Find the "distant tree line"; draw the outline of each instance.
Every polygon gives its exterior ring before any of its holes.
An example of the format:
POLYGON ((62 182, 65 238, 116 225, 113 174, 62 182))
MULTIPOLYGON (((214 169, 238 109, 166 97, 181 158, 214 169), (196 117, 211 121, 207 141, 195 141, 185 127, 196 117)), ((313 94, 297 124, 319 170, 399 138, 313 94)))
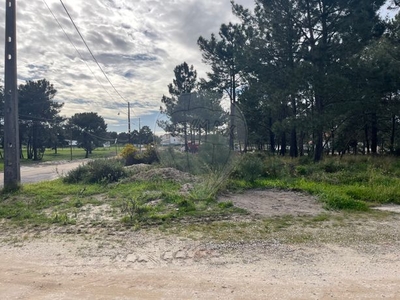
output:
POLYGON ((400 133, 398 129, 400 124, 400 14, 389 20, 379 19, 378 12, 385 0, 256 0, 253 12, 231 1, 233 14, 241 20, 237 23, 222 24, 217 35, 212 34, 210 38, 199 37, 198 42, 205 63, 212 67, 206 78, 197 81, 195 68, 184 63, 175 68, 173 83, 168 86, 170 96, 163 96, 161 111, 170 117, 163 127, 171 133, 175 130, 190 131, 189 127, 172 118, 171 108, 184 105, 178 102, 186 100, 178 95, 198 90, 211 90, 225 95, 230 101, 230 117, 235 116, 235 107, 239 107, 247 120, 248 136, 244 150, 256 149, 293 157, 309 154, 316 161, 321 160, 324 154, 344 153, 348 152, 370 154, 385 153, 400 154, 400 133))
MULTIPOLYGON (((79 147, 85 149, 87 158, 95 148, 103 145, 106 141, 128 143, 129 139, 129 135, 125 133, 108 132, 104 118, 93 112, 76 113, 69 118, 59 115, 64 104, 53 100, 58 92, 51 83, 45 79, 34 81, 28 81, 18 87, 19 117, 19 134, 21 149, 26 146, 26 152, 21 150, 21 157, 36 161, 41 160, 46 148, 51 148, 57 153, 57 148, 68 146, 72 140, 77 141, 79 147)), ((145 144, 153 142, 153 134, 148 126, 143 126, 139 132, 134 131, 132 135, 132 141, 145 144)), ((4 90, 0 89, 0 115, 3 116, 4 112, 4 90)), ((0 136, 4 137, 4 125, 1 121, 0 130, 0 136)))

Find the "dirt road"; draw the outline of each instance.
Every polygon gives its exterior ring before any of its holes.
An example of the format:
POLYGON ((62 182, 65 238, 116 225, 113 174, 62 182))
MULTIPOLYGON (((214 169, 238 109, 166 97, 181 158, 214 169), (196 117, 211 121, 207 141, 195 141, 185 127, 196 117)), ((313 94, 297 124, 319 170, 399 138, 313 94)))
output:
POLYGON ((388 245, 372 251, 360 251, 354 248, 334 245, 287 245, 270 242, 257 245, 242 245, 231 248, 222 245, 204 244, 175 237, 166 237, 129 233, 121 239, 103 237, 96 239, 86 236, 54 236, 26 241, 16 242, 1 246, 0 269, 0 294, 2 299, 381 299, 397 299, 400 294, 400 251, 398 245, 388 245))
MULTIPOLYGON (((268 190, 264 191, 252 191, 230 197, 235 205, 248 209, 252 213, 240 221, 244 224, 254 222, 259 216, 280 217, 290 215, 293 225, 276 228, 259 239, 248 237, 244 240, 229 238, 222 241, 209 238, 208 231, 201 235, 188 234, 186 225, 178 224, 176 228, 162 230, 155 228, 136 231, 122 227, 94 226, 78 224, 65 227, 57 226, 43 229, 39 227, 24 229, 6 226, 6 222, 0 223, 0 299, 216 299, 399 299, 400 291, 400 214, 388 212, 358 215, 324 211, 314 198, 286 191, 268 190), (298 206, 299 200, 303 204, 300 212, 298 206), (299 213, 312 216, 302 218, 299 213)), ((222 220, 211 225, 219 226, 228 232, 230 223, 222 220)), ((268 219, 262 219, 257 226, 268 226, 268 219)), ((235 226, 232 232, 243 229, 235 226)))

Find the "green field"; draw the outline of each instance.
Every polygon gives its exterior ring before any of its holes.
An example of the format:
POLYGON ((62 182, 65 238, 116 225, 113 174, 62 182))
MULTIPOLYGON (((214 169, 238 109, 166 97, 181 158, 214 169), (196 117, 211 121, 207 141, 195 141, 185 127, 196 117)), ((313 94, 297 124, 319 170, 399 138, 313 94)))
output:
MULTIPOLYGON (((54 150, 47 148, 41 161, 34 161, 22 158, 20 161, 21 165, 35 164, 37 163, 53 161, 72 160, 85 159, 85 149, 73 147, 72 150, 69 148, 61 148, 57 149, 57 155, 54 150)), ((109 157, 114 156, 119 152, 121 148, 116 149, 115 146, 111 148, 99 148, 95 149, 88 157, 93 159, 100 158, 105 158, 109 157)), ((3 159, 0 159, 0 171, 4 171, 4 163, 3 159)), ((26 157, 26 149, 22 149, 24 157, 26 157)))

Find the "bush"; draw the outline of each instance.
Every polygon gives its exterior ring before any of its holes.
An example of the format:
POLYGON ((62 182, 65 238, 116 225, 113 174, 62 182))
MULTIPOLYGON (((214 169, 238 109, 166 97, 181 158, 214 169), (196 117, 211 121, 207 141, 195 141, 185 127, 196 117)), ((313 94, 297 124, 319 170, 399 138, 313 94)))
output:
POLYGON ((206 172, 210 171, 221 171, 225 169, 231 163, 234 152, 230 150, 228 140, 226 137, 220 135, 208 136, 208 140, 201 144, 198 153, 199 159, 201 163, 202 167, 206 172))
POLYGON ((267 176, 273 178, 277 178, 286 177, 287 175, 292 173, 291 171, 287 169, 288 166, 293 167, 291 164, 290 166, 285 164, 284 160, 277 157, 271 157, 265 160, 264 161, 265 171, 267 176))
POLYGON ((322 169, 327 173, 335 173, 341 170, 342 168, 335 160, 331 158, 331 159, 325 161, 322 165, 322 169))
POLYGON ((127 144, 122 150, 120 154, 120 156, 124 158, 126 167, 127 166, 132 165, 138 163, 139 159, 138 157, 139 155, 139 151, 131 144, 127 144))
POLYGON ((234 176, 237 178, 243 179, 250 182, 254 182, 257 179, 265 175, 265 171, 264 164, 263 160, 259 157, 255 155, 251 154, 245 154, 242 158, 237 166, 235 171, 234 172, 234 176))
POLYGON ((141 158, 142 163, 149 164, 159 162, 159 159, 156 150, 152 145, 148 145, 146 148, 146 149, 143 154, 140 155, 140 160, 141 158))
POLYGON ((142 153, 139 152, 137 148, 136 148, 131 144, 127 144, 123 149, 121 152, 120 156, 124 158, 126 167, 127 166, 131 166, 130 165, 143 163, 147 164, 151 164, 159 161, 156 150, 150 145, 147 146, 145 151, 142 153))
POLYGON ((66 183, 106 183, 117 182, 120 178, 126 177, 127 173, 121 164, 116 160, 95 160, 91 161, 84 165, 82 165, 75 169, 70 171, 62 180, 66 183))

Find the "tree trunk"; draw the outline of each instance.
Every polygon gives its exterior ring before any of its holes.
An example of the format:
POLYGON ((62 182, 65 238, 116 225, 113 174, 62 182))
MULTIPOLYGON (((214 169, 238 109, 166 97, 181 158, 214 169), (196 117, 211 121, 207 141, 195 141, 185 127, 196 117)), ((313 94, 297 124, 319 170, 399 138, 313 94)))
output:
POLYGON ((365 136, 365 143, 366 151, 368 155, 370 154, 370 150, 369 135, 368 127, 366 124, 364 128, 365 136))
POLYGON ((286 152, 286 134, 284 131, 281 138, 281 142, 280 155, 285 156, 286 152))
POLYGON ((297 137, 296 129, 294 126, 291 131, 290 149, 290 155, 292 158, 297 157, 298 157, 297 137))
POLYGON ((393 154, 394 154, 394 144, 395 140, 396 124, 396 115, 392 114, 392 125, 390 139, 390 153, 393 154))
POLYGON ((304 156, 304 139, 305 135, 301 130, 300 134, 299 143, 299 154, 300 156, 304 156))
POLYGON ((316 111, 318 115, 318 118, 315 135, 316 139, 315 141, 314 158, 314 162, 318 162, 322 160, 323 152, 323 127, 321 119, 322 117, 323 110, 322 97, 318 95, 315 96, 315 101, 316 111))
POLYGON ((269 124, 270 132, 269 136, 270 142, 271 151, 274 155, 275 151, 275 146, 276 148, 275 139, 275 135, 271 128, 272 128, 272 117, 269 117, 269 124))
POLYGON ((377 154, 378 137, 377 135, 378 131, 377 124, 377 117, 376 113, 373 113, 371 117, 371 150, 372 154, 377 154))

